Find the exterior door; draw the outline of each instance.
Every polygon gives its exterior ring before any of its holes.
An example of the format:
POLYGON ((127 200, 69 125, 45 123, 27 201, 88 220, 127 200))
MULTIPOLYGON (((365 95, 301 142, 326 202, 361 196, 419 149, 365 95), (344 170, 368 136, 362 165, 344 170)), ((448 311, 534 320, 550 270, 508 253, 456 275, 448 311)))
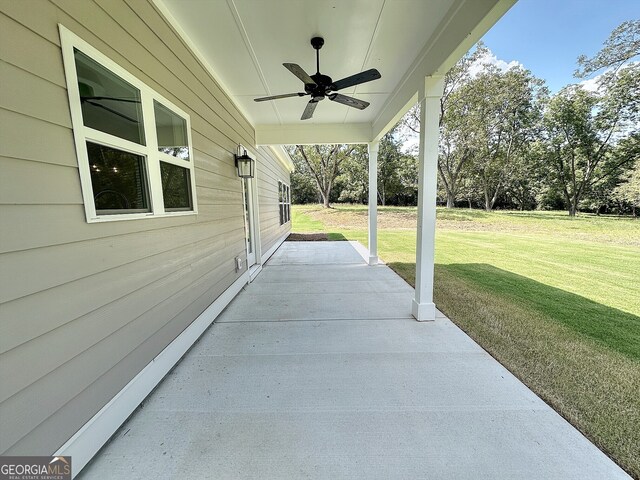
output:
POLYGON ((244 178, 243 182, 245 225, 245 229, 247 253, 247 268, 249 268, 255 264, 256 264, 256 244, 255 225, 254 204, 254 191, 252 179, 248 178, 244 178))

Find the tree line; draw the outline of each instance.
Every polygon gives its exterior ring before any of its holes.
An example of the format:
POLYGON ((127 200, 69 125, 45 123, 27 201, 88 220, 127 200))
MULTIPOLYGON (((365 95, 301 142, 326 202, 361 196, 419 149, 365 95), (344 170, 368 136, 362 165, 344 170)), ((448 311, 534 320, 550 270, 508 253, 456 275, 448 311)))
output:
MULTIPOLYGON (((565 209, 573 216, 579 211, 626 214, 640 212, 640 62, 635 61, 640 54, 640 19, 623 23, 613 31, 599 52, 591 58, 579 56, 576 80, 597 76, 588 82, 570 84, 552 95, 543 81, 519 65, 501 68, 485 60, 492 57, 489 49, 481 43, 468 53, 446 74, 439 118, 440 134, 438 169, 438 202, 451 208, 462 206, 487 209, 565 209)), ((295 203, 319 202, 328 208, 332 202, 366 203, 368 196, 368 158, 366 145, 296 145, 288 148, 297 170, 292 175, 292 198, 295 203)), ((419 106, 414 106, 380 142, 378 160, 378 202, 382 205, 415 205, 417 200, 417 153, 416 136, 419 131, 419 106)))

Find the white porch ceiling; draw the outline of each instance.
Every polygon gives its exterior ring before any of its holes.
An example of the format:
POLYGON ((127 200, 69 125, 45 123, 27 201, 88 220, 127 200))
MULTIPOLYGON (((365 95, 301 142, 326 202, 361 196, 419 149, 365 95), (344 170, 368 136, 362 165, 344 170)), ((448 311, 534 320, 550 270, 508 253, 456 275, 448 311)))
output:
POLYGON ((219 82, 256 130, 258 143, 315 143, 347 141, 370 141, 417 98, 418 81, 425 76, 444 73, 516 0, 154 0, 211 69, 219 82), (302 82, 282 66, 283 62, 297 63, 310 74, 315 73, 315 52, 309 42, 312 36, 324 36, 325 44, 320 53, 320 71, 335 80, 375 67, 383 74, 381 79, 339 91, 371 103, 367 109, 361 111, 326 99, 317 106, 313 119, 301 121, 300 117, 310 97, 297 97, 258 103, 252 101, 256 97, 304 91, 302 82))

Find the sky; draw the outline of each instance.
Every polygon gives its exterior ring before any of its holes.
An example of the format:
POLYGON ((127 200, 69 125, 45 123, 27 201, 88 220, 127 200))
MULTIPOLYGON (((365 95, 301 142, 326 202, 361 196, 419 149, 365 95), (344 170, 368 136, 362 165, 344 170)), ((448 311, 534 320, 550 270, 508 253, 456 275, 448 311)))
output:
POLYGON ((590 57, 599 51, 612 30, 625 20, 640 19, 640 0, 519 0, 492 28, 482 39, 498 60, 507 63, 518 62, 531 71, 535 76, 546 80, 548 86, 553 94, 569 83, 576 83, 581 81, 573 77, 577 58, 581 53, 590 57))

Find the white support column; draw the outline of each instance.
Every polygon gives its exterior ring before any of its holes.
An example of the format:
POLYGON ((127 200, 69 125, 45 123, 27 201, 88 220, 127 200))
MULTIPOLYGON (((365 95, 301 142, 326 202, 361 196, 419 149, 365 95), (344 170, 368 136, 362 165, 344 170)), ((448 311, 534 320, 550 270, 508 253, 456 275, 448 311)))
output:
POLYGON ((368 237, 369 259, 369 265, 375 265, 378 263, 377 248, 377 163, 379 144, 378 142, 368 143, 369 169, 369 187, 368 210, 368 237))
POLYGON ((419 92, 419 100, 421 108, 420 119, 418 189, 418 207, 416 265, 415 297, 412 303, 412 314, 419 321, 435 320, 436 310, 433 300, 435 230, 436 216, 437 170, 439 130, 440 100, 443 92, 444 80, 442 76, 425 78, 424 90, 419 92))

